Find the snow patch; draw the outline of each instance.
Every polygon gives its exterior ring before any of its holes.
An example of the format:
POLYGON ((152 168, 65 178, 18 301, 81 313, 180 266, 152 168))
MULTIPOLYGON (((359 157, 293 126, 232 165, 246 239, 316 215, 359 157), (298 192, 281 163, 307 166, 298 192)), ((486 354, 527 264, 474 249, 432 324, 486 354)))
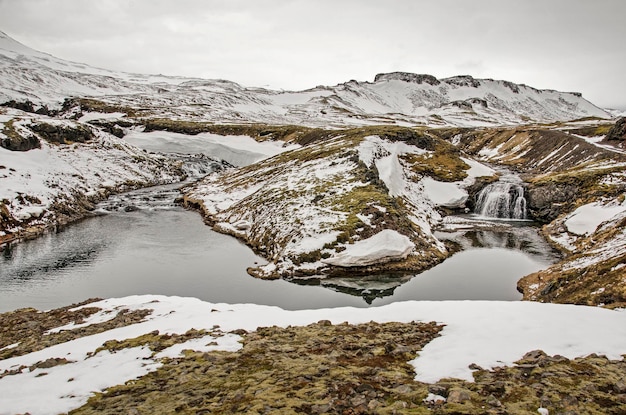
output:
POLYGON ((364 266, 387 262, 391 260, 402 259, 406 258, 415 246, 410 239, 394 230, 386 229, 373 236, 364 240, 358 241, 351 245, 347 245, 345 250, 321 261, 324 263, 335 266, 346 267, 364 266))
POLYGON ((463 207, 469 195, 466 190, 460 188, 458 183, 442 182, 433 179, 429 177, 426 177, 420 181, 424 187, 424 191, 426 195, 435 205, 453 208, 463 207))
POLYGON ((619 205, 604 205, 598 202, 581 206, 574 211, 564 223, 568 231, 578 236, 588 235, 594 233, 600 224, 610 219, 616 215, 626 211, 626 202, 619 205))

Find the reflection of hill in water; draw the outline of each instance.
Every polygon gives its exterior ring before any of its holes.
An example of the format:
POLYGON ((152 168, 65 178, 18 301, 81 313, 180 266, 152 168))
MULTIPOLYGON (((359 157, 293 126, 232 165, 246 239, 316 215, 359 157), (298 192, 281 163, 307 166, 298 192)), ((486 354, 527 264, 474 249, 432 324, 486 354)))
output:
POLYGON ((511 269, 520 269, 529 262, 540 264, 548 264, 556 261, 560 255, 540 236, 535 226, 529 226, 529 222, 493 224, 487 221, 467 219, 468 229, 452 231, 440 231, 436 233, 437 239, 455 244, 464 252, 463 260, 459 257, 449 258, 441 264, 419 274, 387 274, 366 276, 298 279, 289 281, 299 285, 318 285, 338 292, 360 297, 369 305, 379 298, 385 303, 402 300, 413 299, 425 300, 462 299, 464 289, 468 299, 513 299, 510 290, 516 294, 515 283, 522 275, 517 275, 509 282, 506 276, 492 275, 485 268, 501 269, 501 264, 497 263, 506 251, 524 253, 524 259, 518 255, 507 256, 505 261, 520 261, 519 265, 511 262, 511 269), (477 266, 471 258, 476 257, 485 266, 477 266), (493 250, 493 254, 485 256, 485 250, 493 250), (479 292, 481 288, 485 290, 483 298, 479 292), (407 294, 415 290, 420 293, 407 294))
POLYGON ((504 225, 500 224, 490 229, 475 229, 452 231, 441 231, 436 233, 436 237, 440 240, 446 242, 451 242, 458 245, 461 250, 465 250, 473 248, 500 248, 521 251, 543 260, 555 260, 559 258, 559 253, 550 245, 543 238, 538 232, 536 227, 527 224, 520 226, 513 224, 504 225))
POLYGON ((55 237, 54 233, 47 234, 35 241, 27 241, 6 248, 2 253, 2 259, 0 263, 0 280, 8 283, 12 281, 16 283, 26 280, 41 278, 45 275, 68 269, 87 265, 96 260, 107 247, 109 243, 105 240, 97 241, 83 238, 70 227, 64 232, 73 232, 75 237, 59 239, 55 237))
POLYGON ((362 297, 367 304, 371 304, 376 298, 382 298, 394 295, 395 288, 409 281, 415 275, 409 274, 383 274, 379 275, 360 276, 352 278, 348 277, 334 277, 322 279, 296 279, 289 281, 301 285, 319 285, 337 292, 362 297))

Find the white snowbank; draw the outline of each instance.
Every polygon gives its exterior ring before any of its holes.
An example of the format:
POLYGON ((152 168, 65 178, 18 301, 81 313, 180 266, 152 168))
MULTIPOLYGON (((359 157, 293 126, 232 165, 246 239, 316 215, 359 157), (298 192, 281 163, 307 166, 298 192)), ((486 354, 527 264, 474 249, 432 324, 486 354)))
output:
POLYGON ((398 157, 404 154, 416 154, 420 155, 429 153, 430 152, 402 142, 394 142, 382 139, 378 136, 366 136, 358 146, 359 159, 368 167, 375 163, 380 178, 385 184, 389 190, 390 196, 398 196, 402 195, 406 187, 404 171, 398 157))
POLYGON ((429 177, 425 177, 421 182, 424 187, 425 194, 435 205, 453 208, 462 207, 467 200, 468 196, 467 191, 459 187, 458 183, 452 182, 443 182, 437 181, 429 177))
MULTIPOLYGON (((472 381, 469 365, 475 363, 484 368, 513 364, 528 351, 540 349, 551 355, 558 354, 571 358, 597 353, 618 360, 626 351, 626 312, 592 307, 528 302, 472 301, 411 301, 364 309, 348 307, 314 310, 288 311, 275 307, 246 304, 235 305, 206 303, 198 299, 160 296, 132 296, 118 299, 110 299, 87 305, 115 311, 125 308, 131 310, 154 309, 144 322, 64 343, 22 356, 0 361, 0 371, 33 364, 54 357, 63 357, 76 362, 47 369, 25 370, 21 373, 0 378, 0 415, 28 412, 34 415, 57 414, 80 406, 95 391, 135 378, 159 367, 158 357, 150 357, 150 350, 135 348, 111 354, 104 351, 89 359, 86 355, 108 340, 133 338, 157 329, 162 333, 184 333, 192 328, 212 331, 216 325, 224 334, 237 329, 254 330, 261 326, 306 325, 326 318, 335 324, 347 321, 354 324, 372 321, 383 322, 435 321, 445 325, 440 336, 428 344, 411 363, 415 368, 417 381, 434 382, 445 377, 455 377, 472 381), (44 372, 48 375, 36 377, 44 372)), ((229 334, 212 340, 205 338, 169 350, 162 355, 173 356, 184 348, 206 350, 208 340, 215 349, 234 350, 239 346, 234 342, 236 336, 229 334)))
POLYGON ((126 114, 121 112, 106 113, 96 112, 89 112, 86 113, 78 119, 79 122, 84 123, 95 120, 102 120, 117 119, 122 118, 126 116, 126 114))
POLYGON ((461 157, 461 160, 471 167, 467 171, 468 177, 472 178, 488 176, 492 176, 497 173, 494 169, 472 159, 461 157))
POLYGON ((406 258, 415 246, 407 236, 402 235, 395 230, 385 229, 371 237, 346 246, 345 250, 336 254, 329 258, 322 260, 322 262, 331 265, 345 267, 363 266, 386 262, 391 260, 406 258))
POLYGON ((606 206, 599 203, 591 203, 577 208, 564 223, 568 231, 577 235, 586 235, 594 233, 598 226, 618 214, 626 211, 626 202, 619 205, 612 205, 606 206))

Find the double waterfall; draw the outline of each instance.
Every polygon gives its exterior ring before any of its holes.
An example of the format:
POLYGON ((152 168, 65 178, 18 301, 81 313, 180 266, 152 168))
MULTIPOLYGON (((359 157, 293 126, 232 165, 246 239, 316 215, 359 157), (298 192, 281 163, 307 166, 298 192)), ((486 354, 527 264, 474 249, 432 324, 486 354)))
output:
POLYGON ((505 176, 500 181, 490 184, 481 190, 476 199, 475 212, 482 216, 503 219, 523 220, 527 218, 526 207, 526 200, 524 196, 524 190, 518 178, 514 176, 505 176))

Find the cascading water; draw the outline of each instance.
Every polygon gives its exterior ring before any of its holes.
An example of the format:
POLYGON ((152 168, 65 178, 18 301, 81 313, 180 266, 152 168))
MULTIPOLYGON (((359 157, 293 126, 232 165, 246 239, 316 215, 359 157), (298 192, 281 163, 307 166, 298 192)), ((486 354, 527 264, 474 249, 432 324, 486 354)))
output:
POLYGON ((503 219, 510 219, 523 220, 527 218, 526 209, 526 200, 524 196, 524 190, 521 184, 517 181, 507 177, 497 182, 490 184, 481 190, 476 199, 475 212, 482 216, 503 219))

